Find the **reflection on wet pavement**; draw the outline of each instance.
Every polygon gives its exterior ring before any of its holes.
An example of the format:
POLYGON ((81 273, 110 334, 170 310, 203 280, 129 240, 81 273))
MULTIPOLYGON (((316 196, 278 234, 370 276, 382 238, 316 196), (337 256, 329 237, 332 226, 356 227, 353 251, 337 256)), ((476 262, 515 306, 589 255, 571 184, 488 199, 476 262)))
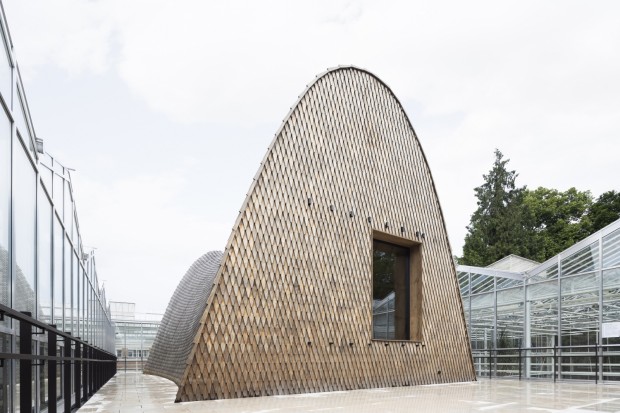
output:
POLYGON ((620 384, 598 384, 579 382, 523 381, 503 379, 499 380, 481 380, 477 382, 422 386, 359 390, 343 392, 320 393, 181 403, 174 403, 177 387, 173 382, 156 376, 119 372, 79 410, 80 413, 171 412, 211 412, 218 413, 239 412, 252 413, 323 412, 456 412, 538 412, 563 413, 620 412, 620 384))

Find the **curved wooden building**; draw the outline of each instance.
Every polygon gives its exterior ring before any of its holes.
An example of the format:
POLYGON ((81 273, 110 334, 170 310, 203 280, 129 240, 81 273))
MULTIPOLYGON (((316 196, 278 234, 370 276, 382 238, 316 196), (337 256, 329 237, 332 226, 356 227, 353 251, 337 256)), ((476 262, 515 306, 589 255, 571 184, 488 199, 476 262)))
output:
POLYGON ((299 99, 282 124, 252 184, 226 248, 210 294, 180 383, 177 400, 184 401, 466 381, 476 380, 451 249, 432 176, 416 134, 406 114, 393 92, 372 73, 353 67, 337 67, 317 77, 299 99))
POLYGON ((196 335, 201 317, 222 259, 222 251, 210 251, 196 260, 186 272, 176 289, 168 305, 159 327, 147 361, 144 367, 144 373, 165 377, 179 386, 185 369, 185 363, 193 347, 193 339, 196 335))

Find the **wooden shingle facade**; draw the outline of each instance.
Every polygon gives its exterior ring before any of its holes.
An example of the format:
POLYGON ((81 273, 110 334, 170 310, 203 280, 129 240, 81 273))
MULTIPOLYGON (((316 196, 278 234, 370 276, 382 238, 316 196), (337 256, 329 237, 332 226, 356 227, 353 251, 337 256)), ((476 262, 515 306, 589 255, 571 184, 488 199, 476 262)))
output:
POLYGON ((225 250, 178 391, 177 400, 184 401, 468 381, 476 380, 457 279, 443 218, 430 170, 416 135, 399 101, 385 84, 369 72, 353 67, 338 67, 321 75, 306 89, 281 126, 251 186, 225 250), (373 241, 378 239, 415 248, 411 263, 416 275, 411 278, 411 336, 409 340, 373 340, 373 241))

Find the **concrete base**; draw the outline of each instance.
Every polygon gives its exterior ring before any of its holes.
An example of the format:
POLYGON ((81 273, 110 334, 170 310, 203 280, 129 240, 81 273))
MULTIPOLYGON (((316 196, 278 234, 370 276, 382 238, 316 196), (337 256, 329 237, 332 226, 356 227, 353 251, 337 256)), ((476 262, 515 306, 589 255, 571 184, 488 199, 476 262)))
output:
POLYGON ((80 413, 171 412, 200 412, 219 413, 242 412, 371 412, 486 412, 544 412, 561 413, 620 412, 620 384, 598 384, 578 382, 524 381, 504 379, 490 380, 482 378, 479 382, 437 385, 361 390, 343 392, 321 393, 182 403, 173 403, 178 388, 173 382, 159 377, 130 372, 119 372, 79 410, 80 413))

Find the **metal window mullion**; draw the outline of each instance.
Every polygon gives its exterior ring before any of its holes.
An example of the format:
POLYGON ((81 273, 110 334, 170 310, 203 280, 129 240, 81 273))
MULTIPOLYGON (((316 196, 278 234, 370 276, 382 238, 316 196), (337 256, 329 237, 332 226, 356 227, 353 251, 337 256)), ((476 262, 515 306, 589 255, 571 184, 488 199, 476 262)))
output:
MULTIPOLYGON (((491 349, 496 350, 497 348, 497 323, 498 319, 497 314, 497 281, 496 277, 493 277, 493 299, 494 297, 493 303, 494 307, 493 316, 492 342, 491 349)), ((495 357, 494 362, 492 365, 494 371, 497 372, 497 350, 495 353, 495 357)), ((489 373, 491 378, 491 370, 489 373)))
MULTIPOLYGON (((558 309, 557 332, 556 336, 558 345, 561 346, 563 345, 562 338, 562 298, 562 275, 561 254, 558 254, 557 258, 558 262, 558 274, 557 283, 558 289, 557 293, 558 305, 557 303, 558 309)), ((561 357, 558 357, 557 365, 554 363, 553 369, 557 369, 557 373, 554 371, 554 377, 557 375, 558 378, 561 378, 561 357)), ((561 356, 561 350, 558 350, 559 355, 561 356)))
MULTIPOLYGON (((603 273, 603 253, 602 236, 603 235, 599 234, 598 245, 598 261, 599 266, 598 270, 599 276, 599 303, 598 322, 597 343, 594 344, 602 346, 602 334, 603 312, 603 292, 604 288, 603 273)), ((603 380, 603 370, 604 372, 603 363, 603 351, 598 352, 599 359, 597 365, 599 368, 595 373, 598 377, 599 380, 603 380)), ((601 346, 601 351, 603 348, 601 346)), ((595 349, 595 353, 597 352, 595 349)))

